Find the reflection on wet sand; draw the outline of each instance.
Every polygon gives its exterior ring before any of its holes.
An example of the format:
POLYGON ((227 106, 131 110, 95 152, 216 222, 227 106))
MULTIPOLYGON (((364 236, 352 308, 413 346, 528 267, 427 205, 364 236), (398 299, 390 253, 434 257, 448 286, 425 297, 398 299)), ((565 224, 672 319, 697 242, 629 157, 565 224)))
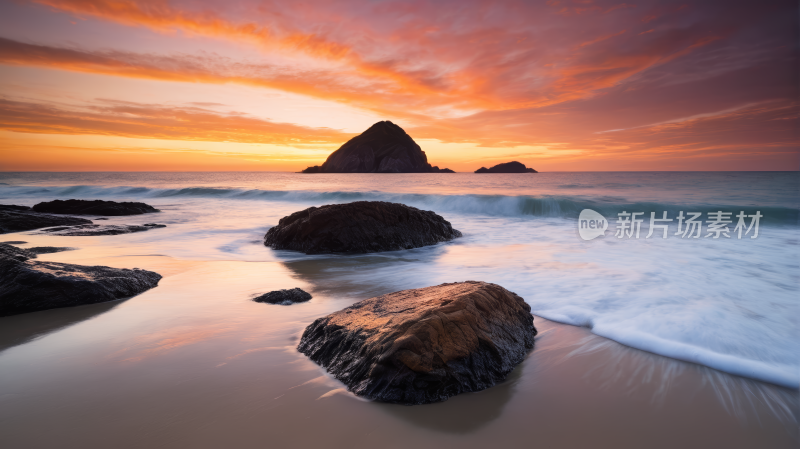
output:
POLYGON ((420 282, 403 271, 408 267, 423 264, 430 264, 444 255, 447 250, 445 245, 436 246, 404 251, 397 251, 378 254, 350 255, 329 255, 310 257, 298 257, 297 253, 286 251, 274 251, 278 258, 286 260, 281 263, 294 274, 293 276, 314 286, 314 292, 332 295, 344 295, 363 299, 409 288, 421 288, 429 285, 414 285, 420 282), (377 276, 373 274, 385 270, 392 270, 393 277, 377 276))
POLYGON ((73 307, 54 309, 5 317, 0 318, 0 352, 12 347, 24 344, 38 338, 80 322, 96 317, 113 309, 128 299, 122 299, 114 301, 73 307))
POLYGON ((520 379, 523 373, 524 363, 516 367, 508 376, 505 381, 486 390, 454 396, 446 401, 422 406, 408 406, 374 402, 374 406, 387 414, 404 420, 416 426, 441 432, 463 434, 472 432, 490 423, 501 416, 504 408, 514 393, 515 385, 520 379))

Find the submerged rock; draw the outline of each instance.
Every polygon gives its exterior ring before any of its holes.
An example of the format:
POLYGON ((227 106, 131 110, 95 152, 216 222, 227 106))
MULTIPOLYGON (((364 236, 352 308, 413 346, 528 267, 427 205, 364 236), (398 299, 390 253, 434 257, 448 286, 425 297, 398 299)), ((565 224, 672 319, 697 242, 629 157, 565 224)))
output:
POLYGON ((511 162, 498 164, 488 169, 484 167, 482 167, 474 172, 476 173, 539 173, 532 168, 528 168, 523 164, 516 161, 511 162))
POLYGON ((53 262, 35 261, 36 256, 33 252, 0 243, 0 316, 6 316, 49 309, 97 303, 129 297, 143 292, 156 286, 162 276, 156 273, 138 269, 121 269, 99 266, 86 266, 53 262))
POLYGON ((0 234, 5 233, 19 232, 55 226, 66 226, 90 224, 93 221, 83 218, 51 215, 32 211, 30 207, 11 205, 0 205, 0 234))
POLYGON ((533 347, 536 333, 529 305, 514 293, 492 283, 469 281, 392 293, 368 299, 317 320, 306 328, 298 347, 300 351, 341 381, 355 394, 379 401, 404 404, 421 404, 442 401, 457 394, 482 390, 504 380, 533 347))
POLYGON ((47 246, 45 247, 37 247, 27 248, 26 250, 32 253, 37 254, 47 254, 74 250, 77 248, 65 247, 57 247, 47 246))
POLYGON ((149 205, 139 202, 120 202, 97 200, 81 200, 71 199, 69 200, 56 200, 48 202, 44 202, 34 205, 32 209, 37 212, 47 213, 85 215, 116 216, 137 215, 158 212, 160 211, 149 205))
POLYGON ((56 227, 46 229, 42 229, 39 233, 64 236, 91 236, 114 235, 124 234, 147 231, 153 229, 166 227, 167 225, 150 223, 142 225, 101 225, 93 224, 76 226, 56 227))
POLYGON ((321 166, 308 167, 301 173, 454 173, 449 169, 441 169, 428 163, 426 154, 401 127, 389 121, 382 121, 376 123, 361 134, 351 139, 330 155, 321 166))
POLYGON ((312 299, 312 295, 299 288, 295 288, 293 289, 286 289, 269 292, 258 296, 252 299, 256 302, 285 305, 290 305, 296 303, 305 302, 312 299))
POLYGON ((328 253, 366 253, 415 248, 451 240, 462 236, 461 232, 453 229, 450 223, 435 213, 396 203, 372 201, 361 201, 352 203, 327 205, 309 208, 292 214, 281 219, 278 225, 270 229, 265 236, 264 244, 275 249, 285 249, 299 251, 309 254, 328 253))

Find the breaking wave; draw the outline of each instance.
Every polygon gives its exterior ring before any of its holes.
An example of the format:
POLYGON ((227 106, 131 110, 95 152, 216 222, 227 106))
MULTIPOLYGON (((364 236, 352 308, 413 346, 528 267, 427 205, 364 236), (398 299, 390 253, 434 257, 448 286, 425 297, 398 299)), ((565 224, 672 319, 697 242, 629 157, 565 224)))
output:
POLYGON ((281 201, 314 205, 360 201, 383 201, 396 202, 434 211, 505 217, 544 217, 577 218, 581 210, 589 208, 611 218, 623 211, 645 213, 644 217, 649 217, 651 212, 656 212, 659 218, 664 211, 672 218, 681 211, 701 212, 705 218, 709 212, 721 211, 736 214, 742 211, 749 215, 759 211, 763 216, 760 223, 770 225, 796 225, 800 223, 800 210, 794 208, 770 206, 766 207, 719 204, 678 204, 647 202, 627 202, 621 198, 611 197, 587 198, 579 196, 517 196, 468 194, 452 195, 375 192, 288 190, 275 190, 193 187, 179 188, 113 187, 79 185, 75 186, 0 186, 0 198, 41 198, 54 199, 77 198, 87 199, 100 198, 135 199, 158 198, 211 198, 249 200, 281 201))

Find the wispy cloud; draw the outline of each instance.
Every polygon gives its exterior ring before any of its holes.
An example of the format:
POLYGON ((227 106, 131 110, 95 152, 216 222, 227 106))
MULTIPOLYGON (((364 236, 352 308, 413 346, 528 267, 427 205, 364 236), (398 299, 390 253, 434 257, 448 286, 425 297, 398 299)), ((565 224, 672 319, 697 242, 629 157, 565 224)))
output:
POLYGON ((60 106, 0 99, 0 129, 17 132, 55 134, 94 134, 127 137, 193 141, 257 143, 300 147, 323 144, 341 144, 353 135, 330 129, 306 127, 284 123, 277 123, 240 114, 223 114, 198 107, 176 107, 104 100, 76 109, 67 109, 60 106))

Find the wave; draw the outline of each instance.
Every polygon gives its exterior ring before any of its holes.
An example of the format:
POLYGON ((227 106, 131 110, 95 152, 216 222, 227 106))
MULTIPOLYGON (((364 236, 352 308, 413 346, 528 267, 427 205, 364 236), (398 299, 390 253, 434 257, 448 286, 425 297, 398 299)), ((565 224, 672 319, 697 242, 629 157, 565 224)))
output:
POLYGON ((666 211, 670 219, 676 217, 680 211, 701 213, 704 219, 709 212, 732 212, 732 221, 740 211, 750 215, 761 212, 761 225, 800 225, 800 209, 775 206, 760 207, 723 204, 680 204, 653 202, 629 202, 617 197, 549 196, 522 196, 467 194, 447 195, 380 192, 288 190, 271 190, 203 187, 165 188, 134 187, 130 186, 113 187, 81 185, 69 186, 0 186, 0 198, 37 198, 48 199, 81 198, 86 199, 111 197, 119 199, 168 198, 209 198, 297 202, 312 205, 349 202, 366 200, 395 202, 435 211, 505 217, 547 217, 576 219, 582 209, 591 209, 614 221, 620 212, 643 212, 646 222, 654 211, 658 219, 666 211))

